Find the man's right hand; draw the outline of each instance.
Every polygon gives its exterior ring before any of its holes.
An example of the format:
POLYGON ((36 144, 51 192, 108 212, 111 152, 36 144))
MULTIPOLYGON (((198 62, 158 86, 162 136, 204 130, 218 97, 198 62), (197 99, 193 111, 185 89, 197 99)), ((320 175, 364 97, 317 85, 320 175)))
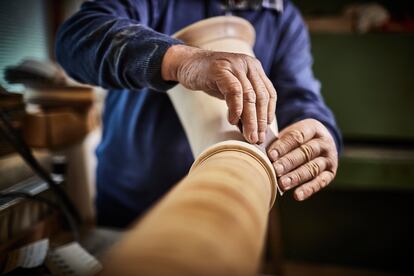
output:
POLYGON ((266 75, 260 63, 256 58, 242 54, 208 51, 193 47, 182 45, 174 45, 168 49, 164 57, 162 65, 162 76, 164 80, 171 81, 177 81, 187 88, 194 90, 201 90, 211 95, 225 100, 227 104, 229 111, 228 119, 230 123, 236 125, 241 119, 243 127, 243 134, 246 140, 252 143, 264 143, 267 126, 274 120, 276 103, 276 92, 273 85, 266 75))

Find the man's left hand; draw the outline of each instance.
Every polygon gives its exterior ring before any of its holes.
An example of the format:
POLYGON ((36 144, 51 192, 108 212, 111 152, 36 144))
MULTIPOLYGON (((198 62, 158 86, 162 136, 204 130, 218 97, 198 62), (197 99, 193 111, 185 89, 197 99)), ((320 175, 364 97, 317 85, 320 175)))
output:
POLYGON ((274 166, 278 180, 279 187, 284 191, 286 191, 296 187, 294 194, 295 199, 300 201, 306 199, 328 185, 335 177, 338 165, 338 158, 336 146, 332 136, 325 126, 316 120, 312 119, 305 119, 289 126, 279 133, 279 139, 273 142, 268 149, 268 154, 274 166))

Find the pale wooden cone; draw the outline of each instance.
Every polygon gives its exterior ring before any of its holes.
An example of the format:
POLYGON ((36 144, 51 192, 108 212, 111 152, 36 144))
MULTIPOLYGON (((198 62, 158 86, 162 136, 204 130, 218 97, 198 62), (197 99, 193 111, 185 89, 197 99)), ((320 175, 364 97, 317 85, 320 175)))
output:
MULTIPOLYGON (((276 198, 276 178, 272 165, 265 154, 256 147, 245 142, 239 130, 227 122, 227 108, 224 102, 202 92, 190 91, 180 85, 168 92, 186 131, 194 154, 197 158, 188 175, 179 183, 136 225, 126 235, 109 253, 104 260, 104 268, 103 275, 253 275, 257 273, 267 224, 268 212, 276 198)), ((195 30, 208 38, 212 32, 199 27, 214 27, 215 32, 222 38, 201 40, 210 49, 222 49, 230 51, 234 46, 236 51, 253 54, 251 48, 254 38, 254 30, 246 20, 230 17, 224 17, 205 20, 187 28, 176 36, 191 38, 191 32, 195 30), (245 30, 239 37, 237 30, 245 30)), ((272 130, 276 133, 275 123, 272 130)))
MULTIPOLYGON (((167 92, 173 104, 186 133, 194 156, 196 157, 205 149, 219 142, 224 141, 231 140, 246 141, 237 126, 231 125, 227 120, 228 109, 225 101, 211 96, 201 91, 195 91, 187 89, 179 84, 167 92)), ((210 50, 226 52, 241 53, 254 56, 252 49, 255 37, 255 31, 249 22, 241 18, 230 16, 221 16, 212 18, 198 22, 186 28, 174 35, 185 42, 189 45, 210 50)), ((273 136, 277 135, 276 119, 270 126, 273 136)))

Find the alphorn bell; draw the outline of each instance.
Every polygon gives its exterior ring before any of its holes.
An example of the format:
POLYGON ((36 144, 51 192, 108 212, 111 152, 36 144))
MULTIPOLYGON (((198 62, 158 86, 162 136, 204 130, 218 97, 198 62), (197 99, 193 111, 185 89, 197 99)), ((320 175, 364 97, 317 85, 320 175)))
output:
MULTIPOLYGON (((103 275, 252 275, 257 273, 264 242, 268 213, 276 198, 276 177, 271 164, 266 155, 257 147, 245 142, 238 128, 227 123, 227 107, 224 101, 217 99, 199 91, 191 91, 178 84, 168 94, 177 112, 189 140, 193 153, 196 158, 187 176, 182 180, 124 236, 122 240, 111 249, 104 260, 103 275)), ((201 21, 187 27, 174 36, 189 45, 212 50, 243 53, 253 55, 252 49, 255 33, 250 23, 243 19, 229 16, 212 18, 201 21)), ((274 122, 271 130, 275 136, 276 126, 274 122)))
MULTIPOLYGON (((181 85, 177 85, 172 89, 167 92, 172 102, 187 135, 194 157, 198 156, 207 148, 219 142, 231 140, 245 141, 238 127, 230 124, 227 120, 227 115, 228 109, 225 101, 218 99, 200 91, 193 91, 185 88, 181 85)), ((239 53, 254 56, 252 49, 255 39, 255 33, 254 29, 250 23, 242 18, 231 16, 221 16, 200 21, 185 28, 174 35, 177 38, 183 41, 188 45, 210 50, 225 52, 239 53)), ((274 135, 269 135, 275 137, 277 132, 276 119, 270 126, 270 131, 274 135)))

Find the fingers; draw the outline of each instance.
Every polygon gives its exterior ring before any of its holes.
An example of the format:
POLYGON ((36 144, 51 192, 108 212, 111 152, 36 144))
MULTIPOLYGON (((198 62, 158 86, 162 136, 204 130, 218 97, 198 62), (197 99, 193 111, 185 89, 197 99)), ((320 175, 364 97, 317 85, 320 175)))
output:
POLYGON ((319 157, 308 162, 296 169, 291 172, 286 174, 279 178, 279 185, 282 189, 282 190, 286 191, 301 184, 305 183, 317 177, 320 173, 324 172, 327 168, 331 168, 332 166, 331 162, 327 158, 323 157, 319 157))
POLYGON ((338 157, 335 143, 329 131, 319 122, 313 119, 306 119, 293 124, 281 132, 279 140, 272 143, 268 150, 268 154, 273 163, 278 180, 279 187, 284 191, 295 188, 294 197, 298 200, 304 200, 327 185, 334 179, 338 166, 338 157))
POLYGON ((300 201, 304 200, 308 198, 312 195, 320 190, 325 187, 334 179, 335 175, 332 171, 324 171, 318 176, 312 180, 304 184, 297 188, 294 192, 294 196, 296 200, 300 201))
POLYGON ((337 167, 337 162, 336 155, 332 155, 332 145, 326 142, 322 139, 312 139, 312 140, 302 145, 291 152, 285 155, 273 163, 276 173, 279 178, 279 186, 285 191, 295 187, 313 179, 326 170, 336 171, 337 167))
POLYGON ((210 52, 200 55, 202 60, 208 59, 207 71, 199 76, 190 78, 188 76, 194 75, 194 71, 199 74, 198 68, 193 66, 191 74, 184 75, 181 82, 192 89, 197 88, 205 91, 209 94, 216 97, 223 96, 229 108, 228 119, 231 124, 237 124, 241 118, 243 126, 243 134, 246 140, 251 143, 261 143, 265 141, 267 126, 274 120, 276 104, 276 92, 271 82, 267 77, 259 61, 249 56, 241 54, 234 54, 218 52, 210 52))
POLYGON ((269 98, 269 94, 265 85, 256 68, 257 67, 249 66, 248 73, 247 75, 256 95, 256 113, 258 129, 259 143, 264 142, 266 134, 265 135, 268 124, 268 112, 269 98))
POLYGON ((304 120, 300 122, 295 124, 294 123, 293 127, 286 129, 279 134, 279 139, 275 140, 270 146, 268 151, 268 155, 273 162, 296 148, 312 139, 316 133, 316 128, 312 125, 303 124, 304 120))
POLYGON ((273 163, 275 170, 277 176, 279 177, 308 162, 319 156, 323 153, 327 152, 327 151, 330 146, 326 142, 321 139, 312 139, 312 140, 302 145, 290 152, 280 158, 273 163))
POLYGON ((300 185, 317 178, 320 175, 327 171, 334 173, 336 172, 338 165, 336 150, 333 145, 322 139, 313 139, 297 148, 291 152, 285 155, 273 163, 276 173, 279 178, 279 187, 284 191, 286 191, 300 185))
POLYGON ((259 61, 256 67, 258 72, 266 88, 267 92, 269 96, 267 112, 267 122, 268 124, 272 123, 275 118, 276 109, 277 95, 276 91, 272 83, 269 79, 264 71, 262 66, 261 65, 259 61))
POLYGON ((243 109, 243 89, 238 79, 229 71, 225 71, 223 74, 223 77, 217 80, 217 86, 221 93, 223 94, 228 107, 228 121, 234 125, 238 123, 240 119, 243 109))
POLYGON ((241 117, 243 124, 243 133, 247 141, 254 144, 258 142, 258 126, 256 110, 256 94, 254 89, 246 75, 243 73, 239 73, 237 76, 241 84, 243 91, 243 108, 241 117))

